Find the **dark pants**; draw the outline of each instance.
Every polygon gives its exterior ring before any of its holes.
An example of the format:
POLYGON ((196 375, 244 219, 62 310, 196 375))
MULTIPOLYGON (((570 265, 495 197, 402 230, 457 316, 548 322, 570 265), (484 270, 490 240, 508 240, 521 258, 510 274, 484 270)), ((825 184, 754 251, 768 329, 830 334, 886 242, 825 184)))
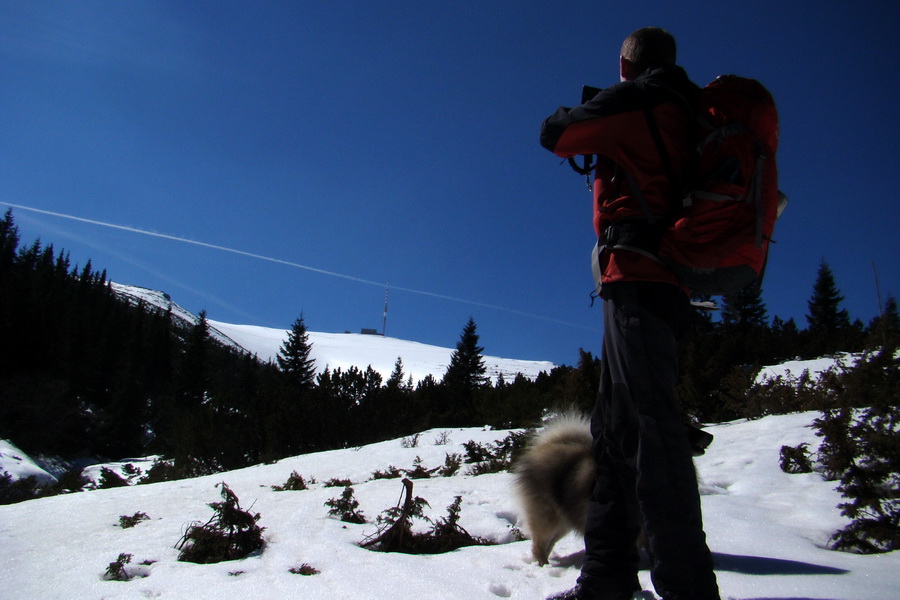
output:
POLYGON ((588 598, 606 600, 630 599, 634 591, 639 590, 636 540, 643 524, 651 557, 651 577, 657 593, 665 600, 713 600, 719 598, 711 557, 703 532, 699 492, 684 420, 674 396, 677 373, 677 342, 688 329, 691 309, 686 295, 673 285, 647 282, 625 282, 606 285, 603 290, 604 328, 601 383, 592 419, 597 478, 589 509, 585 538, 586 556, 579 581, 588 598))

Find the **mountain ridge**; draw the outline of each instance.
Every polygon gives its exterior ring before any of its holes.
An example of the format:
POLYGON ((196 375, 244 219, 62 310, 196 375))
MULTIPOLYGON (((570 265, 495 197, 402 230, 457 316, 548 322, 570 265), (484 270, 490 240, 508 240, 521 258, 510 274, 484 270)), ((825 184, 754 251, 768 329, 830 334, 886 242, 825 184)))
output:
MULTIPOLYGON (((309 339, 312 347, 310 357, 316 361, 316 371, 357 368, 363 370, 370 366, 387 380, 399 358, 402 362, 405 377, 417 383, 430 375, 438 381, 442 378, 454 349, 374 334, 362 333, 333 333, 308 331, 309 339)), ((289 330, 244 324, 234 324, 208 319, 210 334, 218 342, 242 352, 248 352, 264 362, 274 361, 289 330)), ((116 295, 135 305, 139 303, 173 313, 173 317, 192 327, 200 318, 179 305, 166 292, 112 282, 111 286, 116 295)), ((549 372, 558 365, 551 362, 508 358, 483 355, 488 377, 494 382, 501 376, 509 382, 519 374, 533 380, 542 372, 549 372)))

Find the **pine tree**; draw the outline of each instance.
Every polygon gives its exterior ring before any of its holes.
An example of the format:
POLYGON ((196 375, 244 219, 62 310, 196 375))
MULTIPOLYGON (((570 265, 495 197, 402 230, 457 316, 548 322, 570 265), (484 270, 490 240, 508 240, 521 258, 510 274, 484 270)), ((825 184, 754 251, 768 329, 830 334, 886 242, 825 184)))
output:
POLYGON ((900 315, 896 299, 891 294, 887 299, 881 314, 873 320, 869 327, 869 336, 868 347, 896 348, 900 343, 900 315))
POLYGON ((404 382, 405 375, 403 366, 402 357, 398 357, 395 363, 393 370, 386 383, 386 387, 393 390, 409 389, 404 382))
POLYGON ((753 284, 745 287, 737 292, 723 297, 722 318, 723 325, 736 327, 743 332, 753 328, 763 328, 767 326, 767 310, 761 296, 761 286, 753 284))
POLYGON ((443 381, 449 388, 470 393, 483 386, 487 383, 486 369, 482 354, 483 348, 478 345, 479 341, 474 320, 470 318, 463 330, 454 352, 452 353, 450 363, 444 376, 443 381))
POLYGON ((185 348, 180 367, 179 376, 179 390, 189 406, 198 406, 203 403, 206 398, 209 388, 209 349, 211 341, 206 311, 202 310, 199 314, 195 325, 189 330, 185 344, 185 348))
POLYGON ((6 273, 7 269, 11 269, 16 255, 16 251, 20 240, 17 226, 14 223, 12 215, 12 209, 8 209, 2 222, 0 222, 0 274, 6 273))
POLYGON ((896 400, 896 390, 900 388, 900 358, 895 356, 893 349, 883 349, 858 363, 843 374, 825 376, 824 381, 838 405, 823 412, 823 416, 814 423, 823 441, 819 450, 820 461, 824 464, 827 475, 840 480, 839 490, 846 501, 838 505, 843 515, 853 520, 833 536, 834 548, 865 553, 887 552, 900 549, 900 432, 897 427, 900 417, 900 408, 896 400))
POLYGON ((813 294, 808 303, 807 323, 808 353, 814 356, 833 353, 839 350, 853 350, 845 346, 845 338, 851 327, 848 313, 846 309, 841 309, 840 305, 844 298, 839 292, 831 269, 824 260, 820 264, 813 290, 813 294))
POLYGON ((476 414, 476 393, 485 386, 488 380, 482 354, 483 348, 478 345, 479 341, 474 320, 471 317, 462 332, 442 381, 442 386, 447 396, 442 419, 446 425, 472 425, 476 414))
POLYGON ((12 209, 8 209, 0 226, 0 337, 3 341, 0 351, 0 374, 10 367, 14 355, 23 350, 11 343, 19 333, 17 322, 22 320, 23 315, 17 315, 15 307, 21 296, 21 283, 15 280, 14 275, 19 238, 18 228, 13 224, 12 209))
POLYGON ((199 313, 197 322, 188 331, 183 354, 180 361, 176 384, 176 408, 177 414, 169 440, 174 446, 173 452, 176 464, 183 473, 192 476, 215 472, 216 466, 214 444, 215 433, 209 405, 210 397, 210 362, 209 358, 211 341, 205 309, 199 313))
POLYGON ((849 326, 849 317, 847 311, 839 309, 840 304, 845 298, 840 294, 830 267, 823 260, 819 267, 816 281, 814 285, 813 295, 808 302, 808 310, 807 319, 810 330, 817 330, 832 331, 849 326))
POLYGON ((315 361, 310 356, 312 348, 302 313, 294 323, 286 341, 282 344, 276 357, 278 365, 282 372, 293 385, 302 390, 307 390, 313 387, 315 380, 315 361))
POLYGON ((800 340, 800 333, 793 318, 791 318, 785 321, 776 315, 773 319, 771 329, 771 342, 769 345, 766 364, 774 363, 789 359, 793 359, 799 356, 801 352, 799 338, 800 340))
POLYGON ((600 381, 601 361, 590 353, 579 347, 579 359, 577 368, 571 370, 566 377, 560 404, 564 407, 572 407, 578 409, 589 415, 596 399, 600 381))

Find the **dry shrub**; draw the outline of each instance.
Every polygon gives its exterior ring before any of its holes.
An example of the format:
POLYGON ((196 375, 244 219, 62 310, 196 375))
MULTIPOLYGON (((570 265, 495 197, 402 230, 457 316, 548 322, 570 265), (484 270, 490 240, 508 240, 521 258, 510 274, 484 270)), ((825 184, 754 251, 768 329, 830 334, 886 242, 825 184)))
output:
POLYGON ((214 516, 205 524, 195 523, 189 526, 185 534, 176 546, 181 551, 177 560, 204 564, 241 559, 263 548, 264 542, 262 535, 264 528, 258 526, 259 514, 254 515, 241 509, 237 497, 224 482, 220 484, 223 501, 208 504, 214 511, 214 516))

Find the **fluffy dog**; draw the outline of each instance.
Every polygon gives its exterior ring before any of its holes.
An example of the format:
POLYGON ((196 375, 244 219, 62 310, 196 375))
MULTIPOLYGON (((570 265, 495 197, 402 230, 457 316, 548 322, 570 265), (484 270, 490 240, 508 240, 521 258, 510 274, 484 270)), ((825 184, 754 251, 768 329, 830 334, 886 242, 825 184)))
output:
MULTIPOLYGON (((553 547, 564 536, 572 530, 584 535, 589 500, 595 478, 595 470, 589 419, 577 412, 566 412, 554 418, 532 438, 515 467, 515 490, 525 515, 526 526, 532 537, 532 555, 539 565, 547 564, 553 547)), ((711 434, 691 425, 686 425, 688 439, 694 456, 701 456, 714 438, 711 434)), ((643 529, 635 542, 644 564, 648 564, 649 555, 646 549, 646 537, 643 529)))
POLYGON ((592 441, 588 420, 580 414, 566 413, 555 418, 533 437, 514 469, 516 482, 515 488, 525 515, 526 525, 532 537, 532 555, 539 565, 547 564, 553 547, 564 536, 571 531, 577 531, 583 535, 586 523, 589 498, 595 477, 594 464, 591 451, 592 441))

